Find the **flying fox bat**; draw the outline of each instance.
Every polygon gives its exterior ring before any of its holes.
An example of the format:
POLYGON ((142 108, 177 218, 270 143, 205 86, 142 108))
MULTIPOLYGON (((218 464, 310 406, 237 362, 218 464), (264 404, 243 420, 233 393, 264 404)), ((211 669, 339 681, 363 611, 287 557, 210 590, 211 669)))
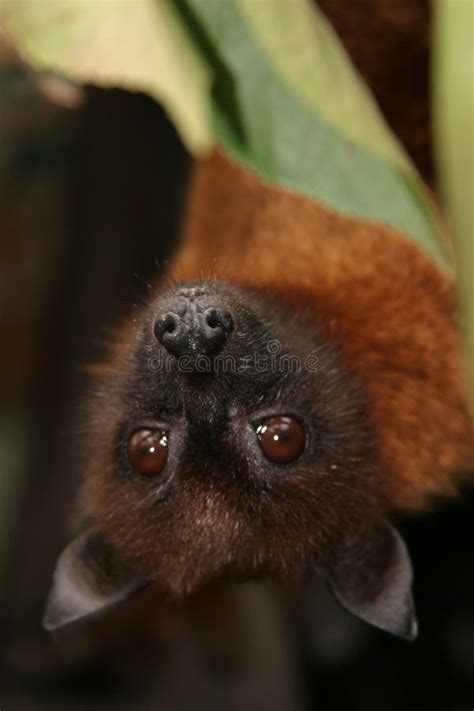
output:
POLYGON ((369 623, 403 638, 414 639, 417 627, 412 594, 412 570, 406 546, 388 519, 393 513, 423 508, 436 496, 450 494, 472 469, 473 443, 471 422, 465 399, 452 284, 416 246, 390 228, 341 216, 306 199, 265 184, 217 151, 198 165, 191 193, 183 242, 168 272, 139 313, 125 323, 108 358, 96 375, 97 393, 90 407, 81 505, 88 524, 59 558, 43 624, 50 631, 109 607, 149 584, 177 597, 187 596, 212 581, 266 578, 294 582, 319 574, 345 608, 369 623))

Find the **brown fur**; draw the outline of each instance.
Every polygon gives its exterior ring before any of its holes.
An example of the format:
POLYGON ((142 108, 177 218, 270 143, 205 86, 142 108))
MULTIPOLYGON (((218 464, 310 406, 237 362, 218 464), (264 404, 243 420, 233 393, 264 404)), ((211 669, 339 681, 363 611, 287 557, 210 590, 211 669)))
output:
POLYGON ((217 151, 197 167, 189 208, 184 243, 171 275, 178 280, 196 280, 210 276, 254 289, 268 288, 281 296, 296 309, 311 308, 317 323, 323 322, 328 338, 342 347, 347 363, 365 383, 371 399, 371 416, 377 428, 380 451, 387 478, 392 484, 391 504, 397 508, 417 508, 433 495, 453 492, 461 475, 473 470, 472 430, 464 395, 452 284, 421 251, 391 229, 342 216, 302 198, 270 186, 236 166, 217 151))

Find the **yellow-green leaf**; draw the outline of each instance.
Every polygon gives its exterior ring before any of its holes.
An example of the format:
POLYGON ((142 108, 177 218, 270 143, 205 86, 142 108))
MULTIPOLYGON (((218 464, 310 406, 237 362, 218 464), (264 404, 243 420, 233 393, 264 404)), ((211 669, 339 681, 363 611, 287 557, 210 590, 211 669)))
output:
POLYGON ((263 3, 252 0, 236 0, 236 6, 254 37, 289 88, 320 116, 349 140, 372 151, 389 162, 397 165, 406 170, 411 170, 410 161, 401 145, 387 125, 366 85, 349 59, 337 35, 331 25, 315 3, 283 0, 267 0, 263 3))
POLYGON ((459 277, 458 281, 471 377, 471 395, 474 402, 474 157, 474 0, 439 0, 435 3, 433 81, 436 155, 438 164, 440 183, 454 232, 459 277))

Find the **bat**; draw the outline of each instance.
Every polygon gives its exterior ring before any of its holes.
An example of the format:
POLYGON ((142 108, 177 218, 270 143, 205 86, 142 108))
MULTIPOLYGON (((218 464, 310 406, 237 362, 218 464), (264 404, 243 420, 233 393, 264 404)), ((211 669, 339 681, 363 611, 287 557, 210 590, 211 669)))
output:
POLYGON ((267 185, 216 151, 198 166, 191 194, 184 240, 166 278, 159 283, 142 310, 125 324, 113 349, 97 376, 97 391, 90 409, 81 503, 88 525, 59 557, 43 624, 51 630, 100 612, 153 583, 165 593, 181 598, 216 580, 266 578, 295 582, 320 575, 343 606, 360 618, 403 638, 414 639, 417 628, 412 592, 412 569, 406 546, 388 519, 394 513, 422 508, 437 496, 451 494, 472 468, 472 428, 463 391, 462 368, 452 285, 418 248, 390 229, 339 216, 309 201, 267 185))
POLYGON ((145 305, 124 323, 108 356, 95 373, 96 393, 91 402, 83 447, 84 475, 80 499, 83 528, 58 559, 43 624, 50 631, 101 613, 152 584, 164 595, 183 598, 218 580, 270 579, 298 584, 315 575, 324 580, 340 604, 362 620, 409 641, 417 636, 417 623, 412 591, 413 572, 407 547, 391 521, 400 513, 423 510, 438 498, 453 495, 473 471, 472 422, 466 400, 453 284, 419 248, 391 228, 346 216, 268 184, 216 150, 197 164, 190 193, 183 239, 166 275, 157 283, 145 305))

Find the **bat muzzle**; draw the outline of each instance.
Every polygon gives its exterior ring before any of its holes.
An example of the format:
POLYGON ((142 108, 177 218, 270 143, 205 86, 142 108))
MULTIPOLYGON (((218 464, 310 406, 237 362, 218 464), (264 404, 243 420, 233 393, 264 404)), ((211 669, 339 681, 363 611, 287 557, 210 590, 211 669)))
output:
POLYGON ((210 295, 205 290, 197 288, 183 288, 178 291, 171 307, 155 321, 154 332, 157 339, 169 353, 177 358, 185 356, 192 358, 200 356, 216 356, 222 349, 226 339, 233 328, 233 319, 231 314, 228 310, 210 302, 210 295))

